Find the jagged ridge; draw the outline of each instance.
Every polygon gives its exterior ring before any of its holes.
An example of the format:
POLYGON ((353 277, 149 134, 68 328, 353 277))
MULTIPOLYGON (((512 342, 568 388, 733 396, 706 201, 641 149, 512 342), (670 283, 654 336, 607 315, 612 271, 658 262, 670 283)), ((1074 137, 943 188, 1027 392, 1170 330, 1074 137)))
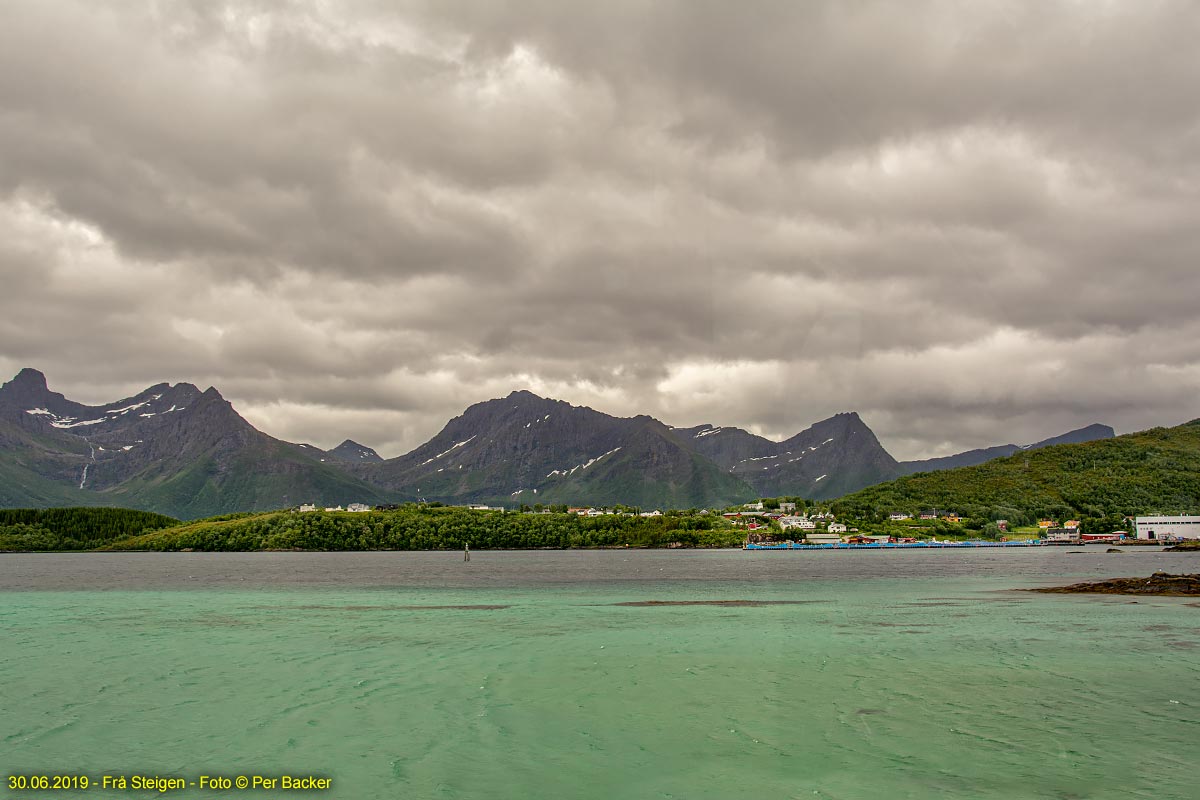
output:
MULTIPOLYGON (((332 450, 280 441, 252 428, 212 386, 203 392, 190 383, 157 384, 134 396, 101 406, 85 406, 50 390, 42 373, 26 368, 0 389, 0 506, 121 505, 190 518, 232 511, 272 509, 302 503, 392 502, 417 499, 513 505, 520 503, 626 504, 653 507, 721 506, 764 496, 798 495, 814 499, 832 498, 903 474, 909 466, 894 461, 856 412, 841 412, 780 443, 737 428, 705 426, 675 429, 647 416, 621 418, 522 391, 471 406, 429 441, 409 453, 386 461, 370 448, 348 439, 332 450)), ((1093 426, 1027 448, 1112 435, 1111 428, 1093 426)), ((939 460, 945 464, 974 456, 970 453, 939 460)))

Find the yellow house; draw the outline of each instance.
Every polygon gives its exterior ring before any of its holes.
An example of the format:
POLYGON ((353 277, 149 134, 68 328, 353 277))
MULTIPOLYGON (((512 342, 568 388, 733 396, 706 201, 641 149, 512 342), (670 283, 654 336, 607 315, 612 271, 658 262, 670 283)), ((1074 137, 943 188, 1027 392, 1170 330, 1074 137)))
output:
POLYGON ((1056 522, 1049 520, 1041 520, 1037 523, 1039 528, 1044 529, 1053 527, 1057 527, 1056 522))

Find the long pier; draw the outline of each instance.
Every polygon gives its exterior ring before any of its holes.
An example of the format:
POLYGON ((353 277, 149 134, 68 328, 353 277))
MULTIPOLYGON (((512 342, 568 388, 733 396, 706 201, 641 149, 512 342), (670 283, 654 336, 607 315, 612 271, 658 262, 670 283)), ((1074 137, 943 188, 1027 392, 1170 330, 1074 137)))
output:
POLYGON ((952 549, 975 548, 1019 548, 1040 547, 1046 545, 1042 539, 999 542, 985 541, 892 543, 853 544, 842 543, 834 544, 770 543, 748 543, 743 545, 744 550, 847 550, 870 549, 952 549))

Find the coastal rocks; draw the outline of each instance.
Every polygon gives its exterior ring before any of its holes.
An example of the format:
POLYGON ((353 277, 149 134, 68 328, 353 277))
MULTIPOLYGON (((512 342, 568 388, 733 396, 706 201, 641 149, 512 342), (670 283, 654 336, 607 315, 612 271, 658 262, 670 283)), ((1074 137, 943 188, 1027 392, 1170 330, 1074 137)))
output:
POLYGON ((1155 572, 1148 578, 1120 578, 1103 581, 1082 583, 1061 587, 1045 587, 1028 590, 1041 593, 1068 593, 1103 594, 1182 596, 1200 596, 1200 574, 1188 574, 1174 575, 1163 572, 1155 572))

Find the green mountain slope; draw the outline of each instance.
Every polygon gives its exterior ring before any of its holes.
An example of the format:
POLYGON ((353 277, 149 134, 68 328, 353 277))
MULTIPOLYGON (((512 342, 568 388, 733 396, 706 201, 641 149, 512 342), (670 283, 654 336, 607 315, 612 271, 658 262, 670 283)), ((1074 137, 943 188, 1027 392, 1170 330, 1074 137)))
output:
POLYGON ((580 469, 560 479, 545 482, 540 493, 532 498, 521 496, 522 502, 575 503, 582 499, 590 504, 603 505, 627 504, 646 507, 687 508, 708 505, 720 506, 752 500, 758 495, 751 486, 697 453, 688 451, 674 434, 656 420, 646 420, 630 434, 620 449, 598 460, 586 469, 580 469))
POLYGON ((155 511, 181 518, 195 518, 236 511, 260 511, 312 502, 324 505, 392 502, 396 493, 368 484, 336 465, 342 463, 317 449, 282 442, 252 428, 213 387, 203 392, 189 384, 157 384, 130 398, 99 406, 83 406, 49 390, 43 374, 28 368, 0 387, 0 507, 114 506, 155 511))
POLYGON ((233 453, 210 451, 176 468, 146 471, 103 493, 107 503, 130 507, 161 510, 183 519, 194 519, 238 511, 263 511, 297 505, 302 502, 325 504, 356 502, 375 504, 392 502, 396 497, 389 491, 368 485, 335 467, 317 463, 294 452, 283 443, 260 441, 254 448, 243 448, 233 453))
POLYGON ((1200 507, 1200 419, 1171 429, 1159 428, 1099 441, 1059 445, 995 460, 976 466, 912 475, 846 495, 833 504, 838 513, 861 518, 877 517, 893 511, 913 512, 929 508, 944 509, 983 519, 1003 518, 1022 525, 1038 518, 1112 519, 1137 514, 1193 511, 1200 507))
POLYGON ((477 403, 450 421, 438 435, 408 454, 379 463, 342 465, 356 477, 389 489, 408 499, 420 498, 450 503, 479 502, 492 504, 545 503, 602 505, 620 503, 650 507, 679 508, 752 500, 757 492, 747 483, 691 449, 687 441, 659 421, 646 416, 621 418, 518 390, 504 398, 477 403))

